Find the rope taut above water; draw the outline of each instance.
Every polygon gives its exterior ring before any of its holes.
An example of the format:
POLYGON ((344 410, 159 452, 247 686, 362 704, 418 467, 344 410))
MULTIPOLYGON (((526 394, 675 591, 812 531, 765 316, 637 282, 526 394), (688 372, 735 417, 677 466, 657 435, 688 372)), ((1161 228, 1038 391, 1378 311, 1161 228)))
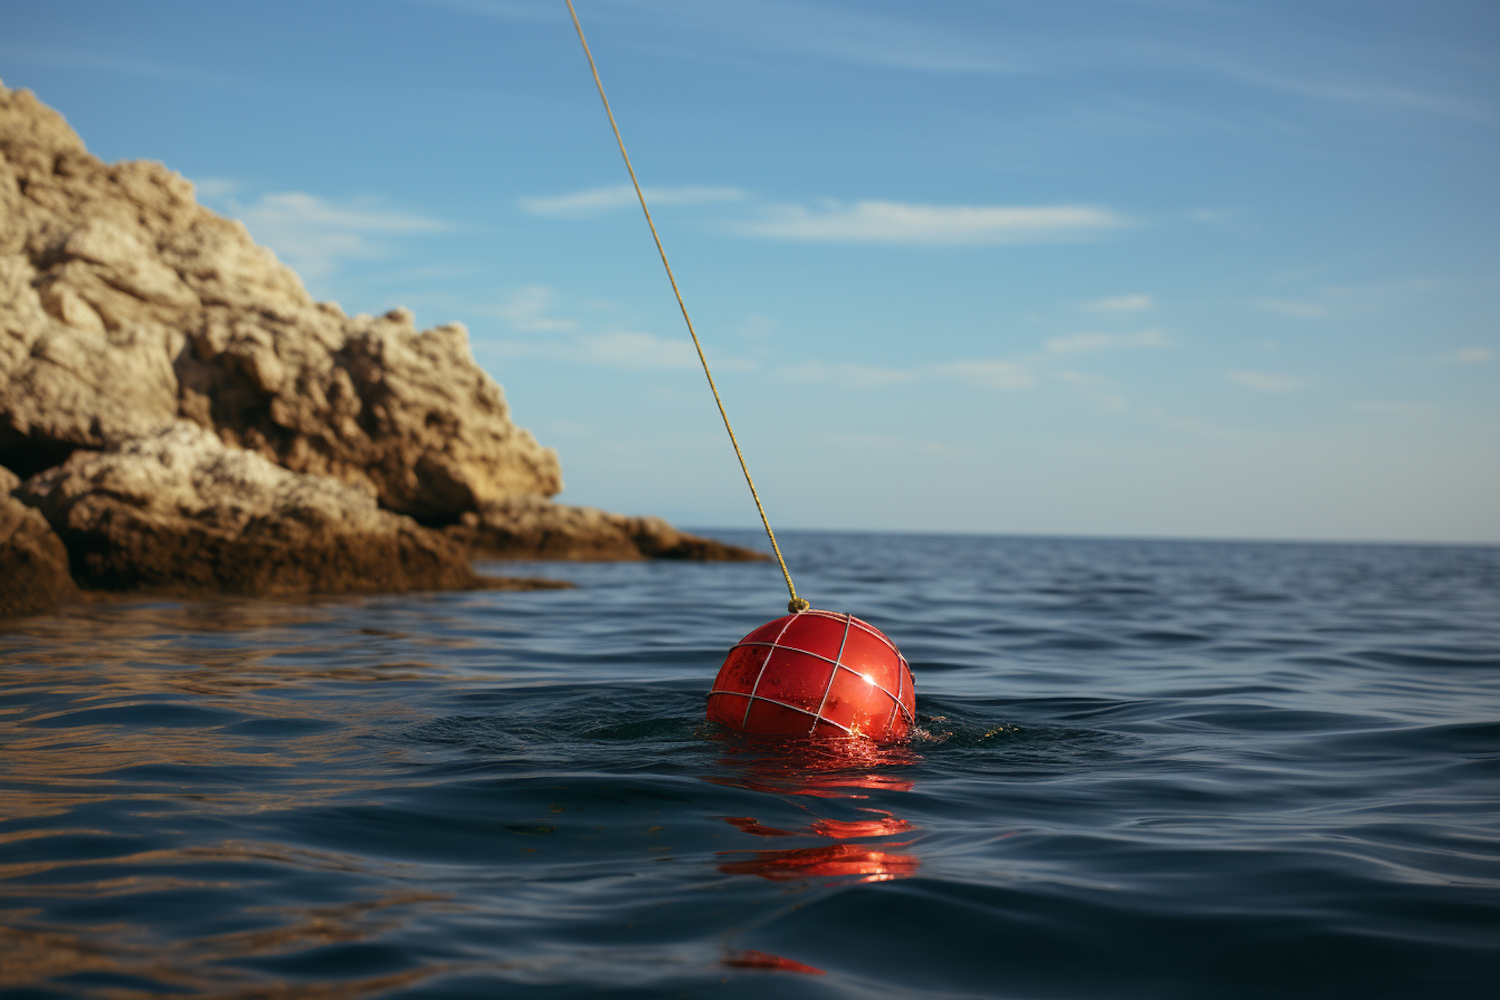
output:
POLYGON ((671 268, 608 101, 598 70, 571 0, 565 0, 590 67, 594 81, 654 241, 723 422, 789 590, 788 610, 796 614, 808 610, 811 604, 798 596, 743 455, 716 387, 703 350, 671 268))

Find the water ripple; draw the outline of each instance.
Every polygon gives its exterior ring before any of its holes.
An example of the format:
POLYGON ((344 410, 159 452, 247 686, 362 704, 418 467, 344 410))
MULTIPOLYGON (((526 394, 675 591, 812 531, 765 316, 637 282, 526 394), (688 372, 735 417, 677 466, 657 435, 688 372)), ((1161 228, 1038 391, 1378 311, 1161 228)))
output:
POLYGON ((746 738, 705 723, 703 695, 725 649, 784 602, 773 566, 536 564, 506 570, 570 578, 576 590, 344 599, 102 603, 0 626, 0 998, 649 996, 930 997, 1489 997, 1500 960, 1500 826, 1494 806, 1500 780, 1500 552, 1492 548, 1294 545, 789 533, 784 546, 808 595, 881 625, 907 652, 918 684, 919 731, 907 746, 886 747, 746 738))

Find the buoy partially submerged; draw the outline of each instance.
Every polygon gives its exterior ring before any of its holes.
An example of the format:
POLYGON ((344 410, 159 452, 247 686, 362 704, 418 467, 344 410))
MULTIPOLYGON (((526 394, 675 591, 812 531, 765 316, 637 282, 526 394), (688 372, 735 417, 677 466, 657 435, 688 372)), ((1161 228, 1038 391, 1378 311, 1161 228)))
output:
POLYGON ((909 664, 884 633, 853 615, 814 609, 788 615, 755 629, 731 649, 708 695, 707 718, 748 733, 778 735, 863 737, 882 742, 906 739, 915 723, 914 688, 909 664))

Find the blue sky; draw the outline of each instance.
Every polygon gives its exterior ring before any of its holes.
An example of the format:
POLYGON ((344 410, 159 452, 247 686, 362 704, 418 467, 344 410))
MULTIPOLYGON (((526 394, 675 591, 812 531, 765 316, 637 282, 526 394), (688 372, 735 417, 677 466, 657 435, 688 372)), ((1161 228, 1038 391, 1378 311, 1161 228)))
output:
MULTIPOLYGON (((1139 0, 1046 3, 577 0, 617 116, 774 524, 789 527, 1077 534, 1500 542, 1500 8, 1492 3, 1139 0)), ((202 202, 237 218, 302 274, 311 292, 357 313, 408 305, 422 324, 467 323, 478 360, 504 385, 518 421, 561 452, 569 502, 665 516, 685 525, 750 526, 755 516, 619 159, 562 0, 366 0, 360 3, 52 3, 10 8, 0 40, 0 78, 61 110, 102 158, 157 158, 197 182, 202 202)))

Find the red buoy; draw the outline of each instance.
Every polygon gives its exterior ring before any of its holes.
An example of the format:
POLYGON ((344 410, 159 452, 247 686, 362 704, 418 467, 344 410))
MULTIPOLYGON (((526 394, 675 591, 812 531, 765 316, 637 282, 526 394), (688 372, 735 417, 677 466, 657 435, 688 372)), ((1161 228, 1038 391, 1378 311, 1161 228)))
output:
POLYGON ((747 635, 731 649, 708 695, 707 717, 743 732, 772 735, 863 736, 880 742, 906 738, 915 723, 915 699, 910 666, 893 643, 878 629, 851 615, 821 610, 809 610, 772 621, 747 635))

